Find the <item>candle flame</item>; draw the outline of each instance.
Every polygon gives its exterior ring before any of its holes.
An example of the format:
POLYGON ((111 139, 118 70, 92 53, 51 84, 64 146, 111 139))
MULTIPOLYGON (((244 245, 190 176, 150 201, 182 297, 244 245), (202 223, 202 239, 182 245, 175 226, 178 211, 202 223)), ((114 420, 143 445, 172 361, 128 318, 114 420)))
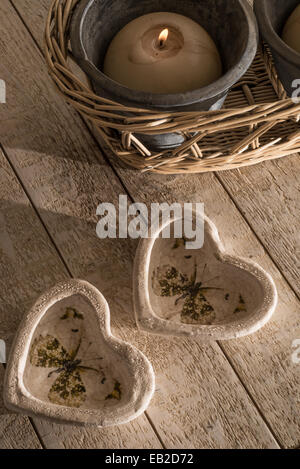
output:
POLYGON ((167 28, 165 29, 160 33, 159 38, 160 45, 163 46, 167 40, 169 35, 169 31, 167 28))

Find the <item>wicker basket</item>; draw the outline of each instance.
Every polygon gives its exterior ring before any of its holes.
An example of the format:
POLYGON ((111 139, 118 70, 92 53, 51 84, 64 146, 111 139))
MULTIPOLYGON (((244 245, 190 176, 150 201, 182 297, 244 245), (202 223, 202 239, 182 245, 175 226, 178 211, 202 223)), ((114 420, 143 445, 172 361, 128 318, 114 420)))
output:
POLYGON ((251 67, 240 82, 232 88, 222 110, 205 112, 185 112, 165 113, 127 107, 98 96, 76 74, 72 65, 72 54, 69 48, 69 26, 73 11, 80 0, 53 0, 50 9, 45 32, 46 46, 46 59, 51 75, 59 90, 65 98, 100 134, 104 141, 118 158, 130 166, 140 170, 165 174, 188 173, 197 173, 232 169, 286 156, 300 151, 300 105, 287 98, 286 94, 277 76, 269 49, 263 43, 251 67), (172 131, 182 133, 185 137, 185 141, 180 147, 158 153, 152 153, 135 137, 135 133, 154 134, 161 134, 172 131), (129 118, 124 115, 129 112, 133 116, 129 118))

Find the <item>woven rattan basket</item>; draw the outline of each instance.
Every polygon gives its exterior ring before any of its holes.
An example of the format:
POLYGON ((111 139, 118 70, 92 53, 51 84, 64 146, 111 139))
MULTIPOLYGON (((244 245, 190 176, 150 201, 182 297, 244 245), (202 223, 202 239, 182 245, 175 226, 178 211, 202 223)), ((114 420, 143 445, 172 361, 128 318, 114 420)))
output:
POLYGON ((65 98, 100 134, 103 140, 118 158, 130 166, 140 170, 165 174, 188 173, 197 173, 232 169, 286 156, 300 151, 300 104, 288 98, 278 78, 269 49, 262 43, 253 64, 241 81, 232 88, 222 110, 205 112, 185 112, 165 113, 127 107, 98 96, 93 92, 92 88, 79 79, 72 65, 72 54, 69 48, 69 26, 74 9, 81 0, 53 0, 48 16, 45 35, 46 41, 46 59, 51 75, 59 90, 65 98), (185 136, 185 142, 179 147, 154 154, 136 138, 135 134, 162 134, 167 132, 179 132, 185 136), (129 112, 132 117, 126 117, 129 112))

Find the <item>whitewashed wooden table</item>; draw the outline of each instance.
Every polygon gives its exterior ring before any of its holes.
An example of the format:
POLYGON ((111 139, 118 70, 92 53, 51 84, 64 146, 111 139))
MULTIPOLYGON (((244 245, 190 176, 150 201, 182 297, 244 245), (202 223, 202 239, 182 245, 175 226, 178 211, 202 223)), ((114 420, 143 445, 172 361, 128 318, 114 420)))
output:
MULTIPOLYGON (((111 308, 113 332, 138 346, 152 361, 157 376, 157 389, 151 405, 145 414, 130 424, 102 430, 63 426, 8 413, 0 402, 0 448, 279 448, 295 448, 300 446, 300 365, 292 362, 292 341, 300 338, 299 279, 300 161, 298 155, 240 170, 215 174, 168 177, 138 173, 118 166, 112 156, 103 154, 96 140, 82 121, 54 90, 43 61, 42 48, 44 23, 50 0, 0 0, 0 78, 7 83, 7 105, 0 104, 0 336, 10 343, 22 316, 40 293, 57 282, 71 276, 87 279, 100 288, 107 298, 111 308), (136 243, 128 240, 99 240, 96 236, 96 207, 101 202, 117 202, 119 194, 126 194, 133 200, 149 203, 156 201, 204 202, 207 213, 220 229, 222 239, 228 251, 254 259, 274 275, 279 294, 279 305, 271 323, 260 332, 245 339, 203 346, 188 340, 169 340, 138 333, 133 318, 131 291, 131 272, 136 243)), ((0 389, 3 382, 4 368, 0 366, 0 389)))

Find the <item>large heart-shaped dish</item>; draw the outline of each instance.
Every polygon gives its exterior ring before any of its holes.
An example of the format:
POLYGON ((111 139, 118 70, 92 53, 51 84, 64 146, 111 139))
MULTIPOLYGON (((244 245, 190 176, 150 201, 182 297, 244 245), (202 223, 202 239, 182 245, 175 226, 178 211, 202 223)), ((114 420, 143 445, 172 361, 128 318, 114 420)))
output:
POLYGON ((134 419, 146 409, 154 391, 154 375, 151 364, 142 353, 129 344, 112 336, 110 329, 110 313, 108 304, 100 292, 86 281, 72 280, 60 284, 41 296, 29 313, 24 319, 19 329, 10 355, 4 389, 4 400, 7 407, 29 415, 37 415, 60 422, 86 425, 90 424, 102 427, 124 423, 134 419))
POLYGON ((274 312, 277 302, 277 292, 272 278, 259 266, 251 261, 228 255, 224 251, 215 225, 205 216, 201 214, 204 227, 204 246, 197 250, 187 250, 185 239, 162 239, 161 233, 169 223, 171 234, 174 223, 179 217, 173 217, 162 225, 147 239, 141 240, 136 254, 133 284, 136 321, 140 329, 155 334, 196 337, 205 341, 237 338, 253 333, 266 324, 274 312))

